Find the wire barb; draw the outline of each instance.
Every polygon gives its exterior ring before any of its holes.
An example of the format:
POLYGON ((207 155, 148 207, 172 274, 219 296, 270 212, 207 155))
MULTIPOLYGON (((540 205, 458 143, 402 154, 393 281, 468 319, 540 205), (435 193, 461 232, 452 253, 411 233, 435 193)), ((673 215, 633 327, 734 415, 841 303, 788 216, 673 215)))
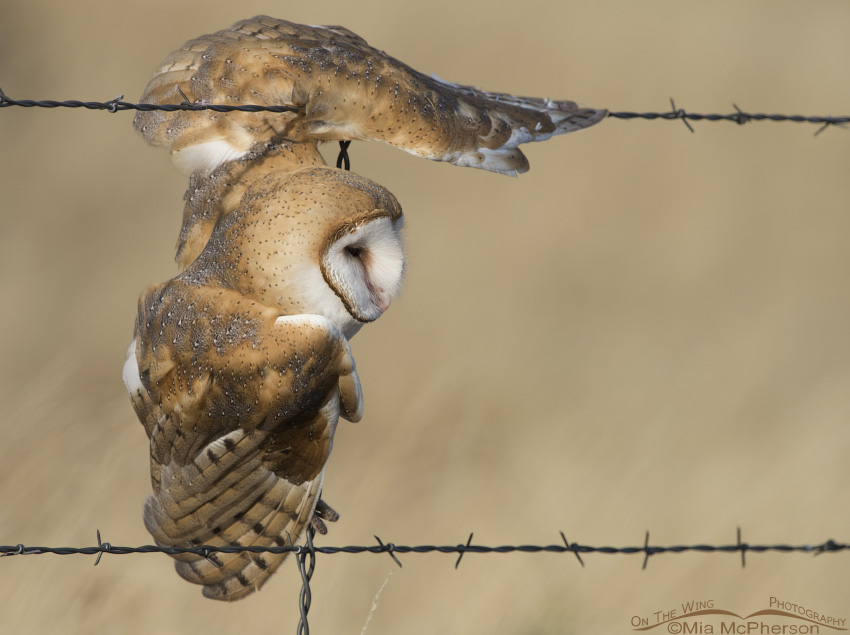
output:
POLYGON ((741 529, 739 526, 737 529, 737 545, 741 552, 741 560, 742 568, 745 568, 746 564, 745 557, 745 551, 749 548, 747 544, 742 542, 741 535, 741 529))
POLYGON ((459 555, 455 564, 455 569, 457 569, 460 563, 462 558, 466 551, 470 546, 473 537, 473 533, 470 533, 469 537, 465 546, 459 544, 457 550, 458 548, 459 555))
POLYGON ((387 543, 386 546, 376 534, 374 536, 381 548, 386 551, 398 566, 402 569, 402 564, 393 552, 395 549, 395 545, 392 543, 387 543))
POLYGON ((122 94, 112 100, 105 102, 104 106, 107 111, 113 114, 117 112, 121 103, 121 99, 122 101, 125 95, 122 94))
POLYGON ((843 129, 847 129, 847 121, 837 121, 837 119, 843 119, 841 118, 824 118, 825 120, 823 124, 814 134, 815 138, 828 127, 831 126, 835 126, 843 129))
POLYGON ((675 102, 671 96, 670 101, 673 116, 671 118, 677 119, 681 119, 691 133, 694 133, 695 131, 687 120, 688 116, 684 109, 676 109, 675 102))
POLYGON ((737 113, 737 117, 736 121, 739 125, 743 125, 747 123, 751 120, 751 116, 747 113, 743 112, 735 103, 732 104, 735 109, 737 113))
POLYGON ((830 539, 824 543, 820 545, 816 546, 812 548, 815 556, 821 555, 822 553, 829 552, 834 552, 844 550, 849 546, 843 544, 839 544, 830 539))
POLYGON ((191 102, 188 97, 180 87, 178 84, 175 88, 183 99, 183 102, 181 102, 181 105, 190 106, 191 102))
POLYGON ((643 563, 642 570, 646 569, 649 557, 654 553, 649 546, 649 532, 647 529, 646 533, 643 551, 645 552, 645 557, 643 563))
POLYGON ((585 566, 583 561, 581 558, 577 549, 578 545, 575 543, 571 546, 564 533, 561 530, 560 534, 565 544, 568 551, 572 551, 583 568, 585 566))
MULTIPOLYGON (((198 546, 201 555, 209 562, 218 569, 222 568, 221 564, 212 559, 210 550, 204 546, 198 546)), ((192 548, 197 547, 192 542, 187 540, 186 543, 192 548)))
POLYGON ((94 564, 94 567, 98 565, 103 554, 111 552, 113 546, 108 542, 101 542, 101 535, 99 529, 96 532, 97 536, 98 548, 98 554, 94 564))

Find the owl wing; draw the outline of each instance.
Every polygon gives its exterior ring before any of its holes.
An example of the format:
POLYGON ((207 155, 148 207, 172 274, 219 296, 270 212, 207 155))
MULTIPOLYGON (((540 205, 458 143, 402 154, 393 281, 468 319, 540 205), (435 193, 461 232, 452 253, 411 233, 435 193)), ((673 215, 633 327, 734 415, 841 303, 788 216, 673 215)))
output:
POLYGON ((232 105, 297 106, 298 113, 138 112, 134 127, 153 145, 169 147, 176 165, 186 172, 208 172, 222 162, 245 156, 254 145, 282 137, 298 140, 379 140, 421 157, 513 175, 529 170, 528 162, 518 145, 585 128, 605 119, 608 111, 579 107, 575 102, 519 97, 449 83, 421 73, 369 45, 362 38, 341 27, 304 26, 264 16, 238 22, 227 29, 187 42, 158 67, 141 98, 143 102, 164 104, 182 100, 179 89, 195 102, 232 105))
MULTIPOLYGON (((362 394, 347 340, 326 318, 310 315, 281 317, 274 311, 229 290, 198 287, 175 280, 149 289, 140 299, 135 342, 128 352, 124 376, 134 407, 150 439, 153 494, 146 500, 144 522, 158 544, 166 546, 284 546, 297 539, 314 512, 339 415, 357 421, 362 414, 362 394)), ((284 560, 285 554, 212 554, 206 558, 192 554, 175 555, 177 572, 187 580, 204 586, 204 596, 227 601, 241 598, 259 588, 284 560)))

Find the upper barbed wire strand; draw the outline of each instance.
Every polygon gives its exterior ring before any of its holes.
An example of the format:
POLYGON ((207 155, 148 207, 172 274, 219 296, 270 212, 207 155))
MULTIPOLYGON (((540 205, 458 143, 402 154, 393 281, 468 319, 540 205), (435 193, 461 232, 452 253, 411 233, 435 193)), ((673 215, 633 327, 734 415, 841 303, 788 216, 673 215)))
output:
MULTIPOLYGON (((303 111, 302 107, 296 106, 226 105, 191 103, 187 101, 179 104, 139 104, 123 101, 123 95, 115 99, 104 102, 69 100, 65 101, 47 100, 16 100, 9 97, 0 89, 0 108, 14 106, 29 108, 82 108, 92 110, 99 110, 113 113, 126 110, 149 111, 211 111, 223 113, 234 112, 272 112, 285 113, 303 111)), ((692 113, 676 107, 671 101, 672 110, 667 112, 646 112, 616 111, 608 113, 608 118, 628 120, 633 119, 655 120, 712 121, 727 121, 741 125, 753 121, 762 121, 808 123, 821 124, 822 128, 832 125, 842 127, 850 122, 850 116, 817 116, 751 113, 743 111, 733 104, 736 112, 727 114, 710 114, 692 113)))

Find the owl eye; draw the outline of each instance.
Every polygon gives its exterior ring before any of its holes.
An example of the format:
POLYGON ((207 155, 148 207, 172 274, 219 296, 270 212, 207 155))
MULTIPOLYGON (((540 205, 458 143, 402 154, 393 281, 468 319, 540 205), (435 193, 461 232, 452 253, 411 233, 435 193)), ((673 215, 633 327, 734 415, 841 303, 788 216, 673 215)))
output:
POLYGON ((363 250, 362 248, 356 245, 348 245, 345 249, 348 254, 355 258, 360 258, 361 254, 362 254, 363 250))

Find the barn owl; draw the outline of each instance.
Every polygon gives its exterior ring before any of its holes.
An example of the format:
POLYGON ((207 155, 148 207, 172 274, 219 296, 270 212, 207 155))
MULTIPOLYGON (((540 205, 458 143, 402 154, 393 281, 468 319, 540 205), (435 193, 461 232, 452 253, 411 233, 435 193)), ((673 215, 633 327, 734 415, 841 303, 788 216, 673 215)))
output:
POLYGON ((264 16, 238 22, 224 30, 189 41, 161 62, 140 101, 158 104, 181 102, 184 95, 198 104, 297 106, 295 113, 201 112, 138 112, 133 125, 151 145, 167 147, 176 166, 187 174, 212 172, 219 164, 244 157, 275 138, 312 143, 323 140, 380 140, 418 156, 513 175, 529 170, 528 162, 518 145, 585 128, 604 120, 608 111, 579 107, 575 102, 519 97, 453 84, 421 73, 369 45, 357 35, 339 26, 306 26, 264 16))
MULTIPOLYGON (((292 105, 298 109, 292 113, 138 112, 133 125, 149 143, 169 149, 174 163, 190 177, 177 251, 178 277, 148 289, 140 298, 134 340, 127 352, 123 378, 150 441, 152 492, 145 504, 145 524, 159 545, 283 545, 296 540, 306 524, 336 519, 336 513, 320 500, 323 474, 339 416, 354 422, 362 417, 362 393, 348 341, 365 324, 380 317, 398 292, 404 268, 400 207, 391 192, 366 179, 325 165, 317 143, 329 140, 379 140, 422 157, 514 175, 529 169, 519 145, 587 127, 604 119, 607 111, 578 107, 574 102, 516 97, 453 84, 418 73, 342 27, 305 26, 261 16, 188 42, 159 66, 140 101, 161 104, 189 99, 202 104, 292 105)), ((237 600, 258 589, 284 560, 283 554, 175 555, 178 574, 202 586, 207 598, 237 600)))
MULTIPOLYGON (((158 544, 171 546, 208 545, 280 546, 290 544, 315 516, 335 521, 335 513, 319 501, 325 464, 330 453, 338 417, 357 422, 362 414, 362 392, 348 341, 364 324, 379 318, 399 289, 404 267, 401 208, 392 194, 372 181, 343 170, 312 166, 289 172, 256 170, 234 210, 216 223, 202 249, 182 273, 166 283, 151 287, 140 297, 134 341, 128 351, 123 378, 149 438, 153 493, 146 499, 144 522, 158 544)), ((205 597, 236 601, 258 589, 284 560, 284 554, 175 555, 178 574, 202 586, 205 597)))

